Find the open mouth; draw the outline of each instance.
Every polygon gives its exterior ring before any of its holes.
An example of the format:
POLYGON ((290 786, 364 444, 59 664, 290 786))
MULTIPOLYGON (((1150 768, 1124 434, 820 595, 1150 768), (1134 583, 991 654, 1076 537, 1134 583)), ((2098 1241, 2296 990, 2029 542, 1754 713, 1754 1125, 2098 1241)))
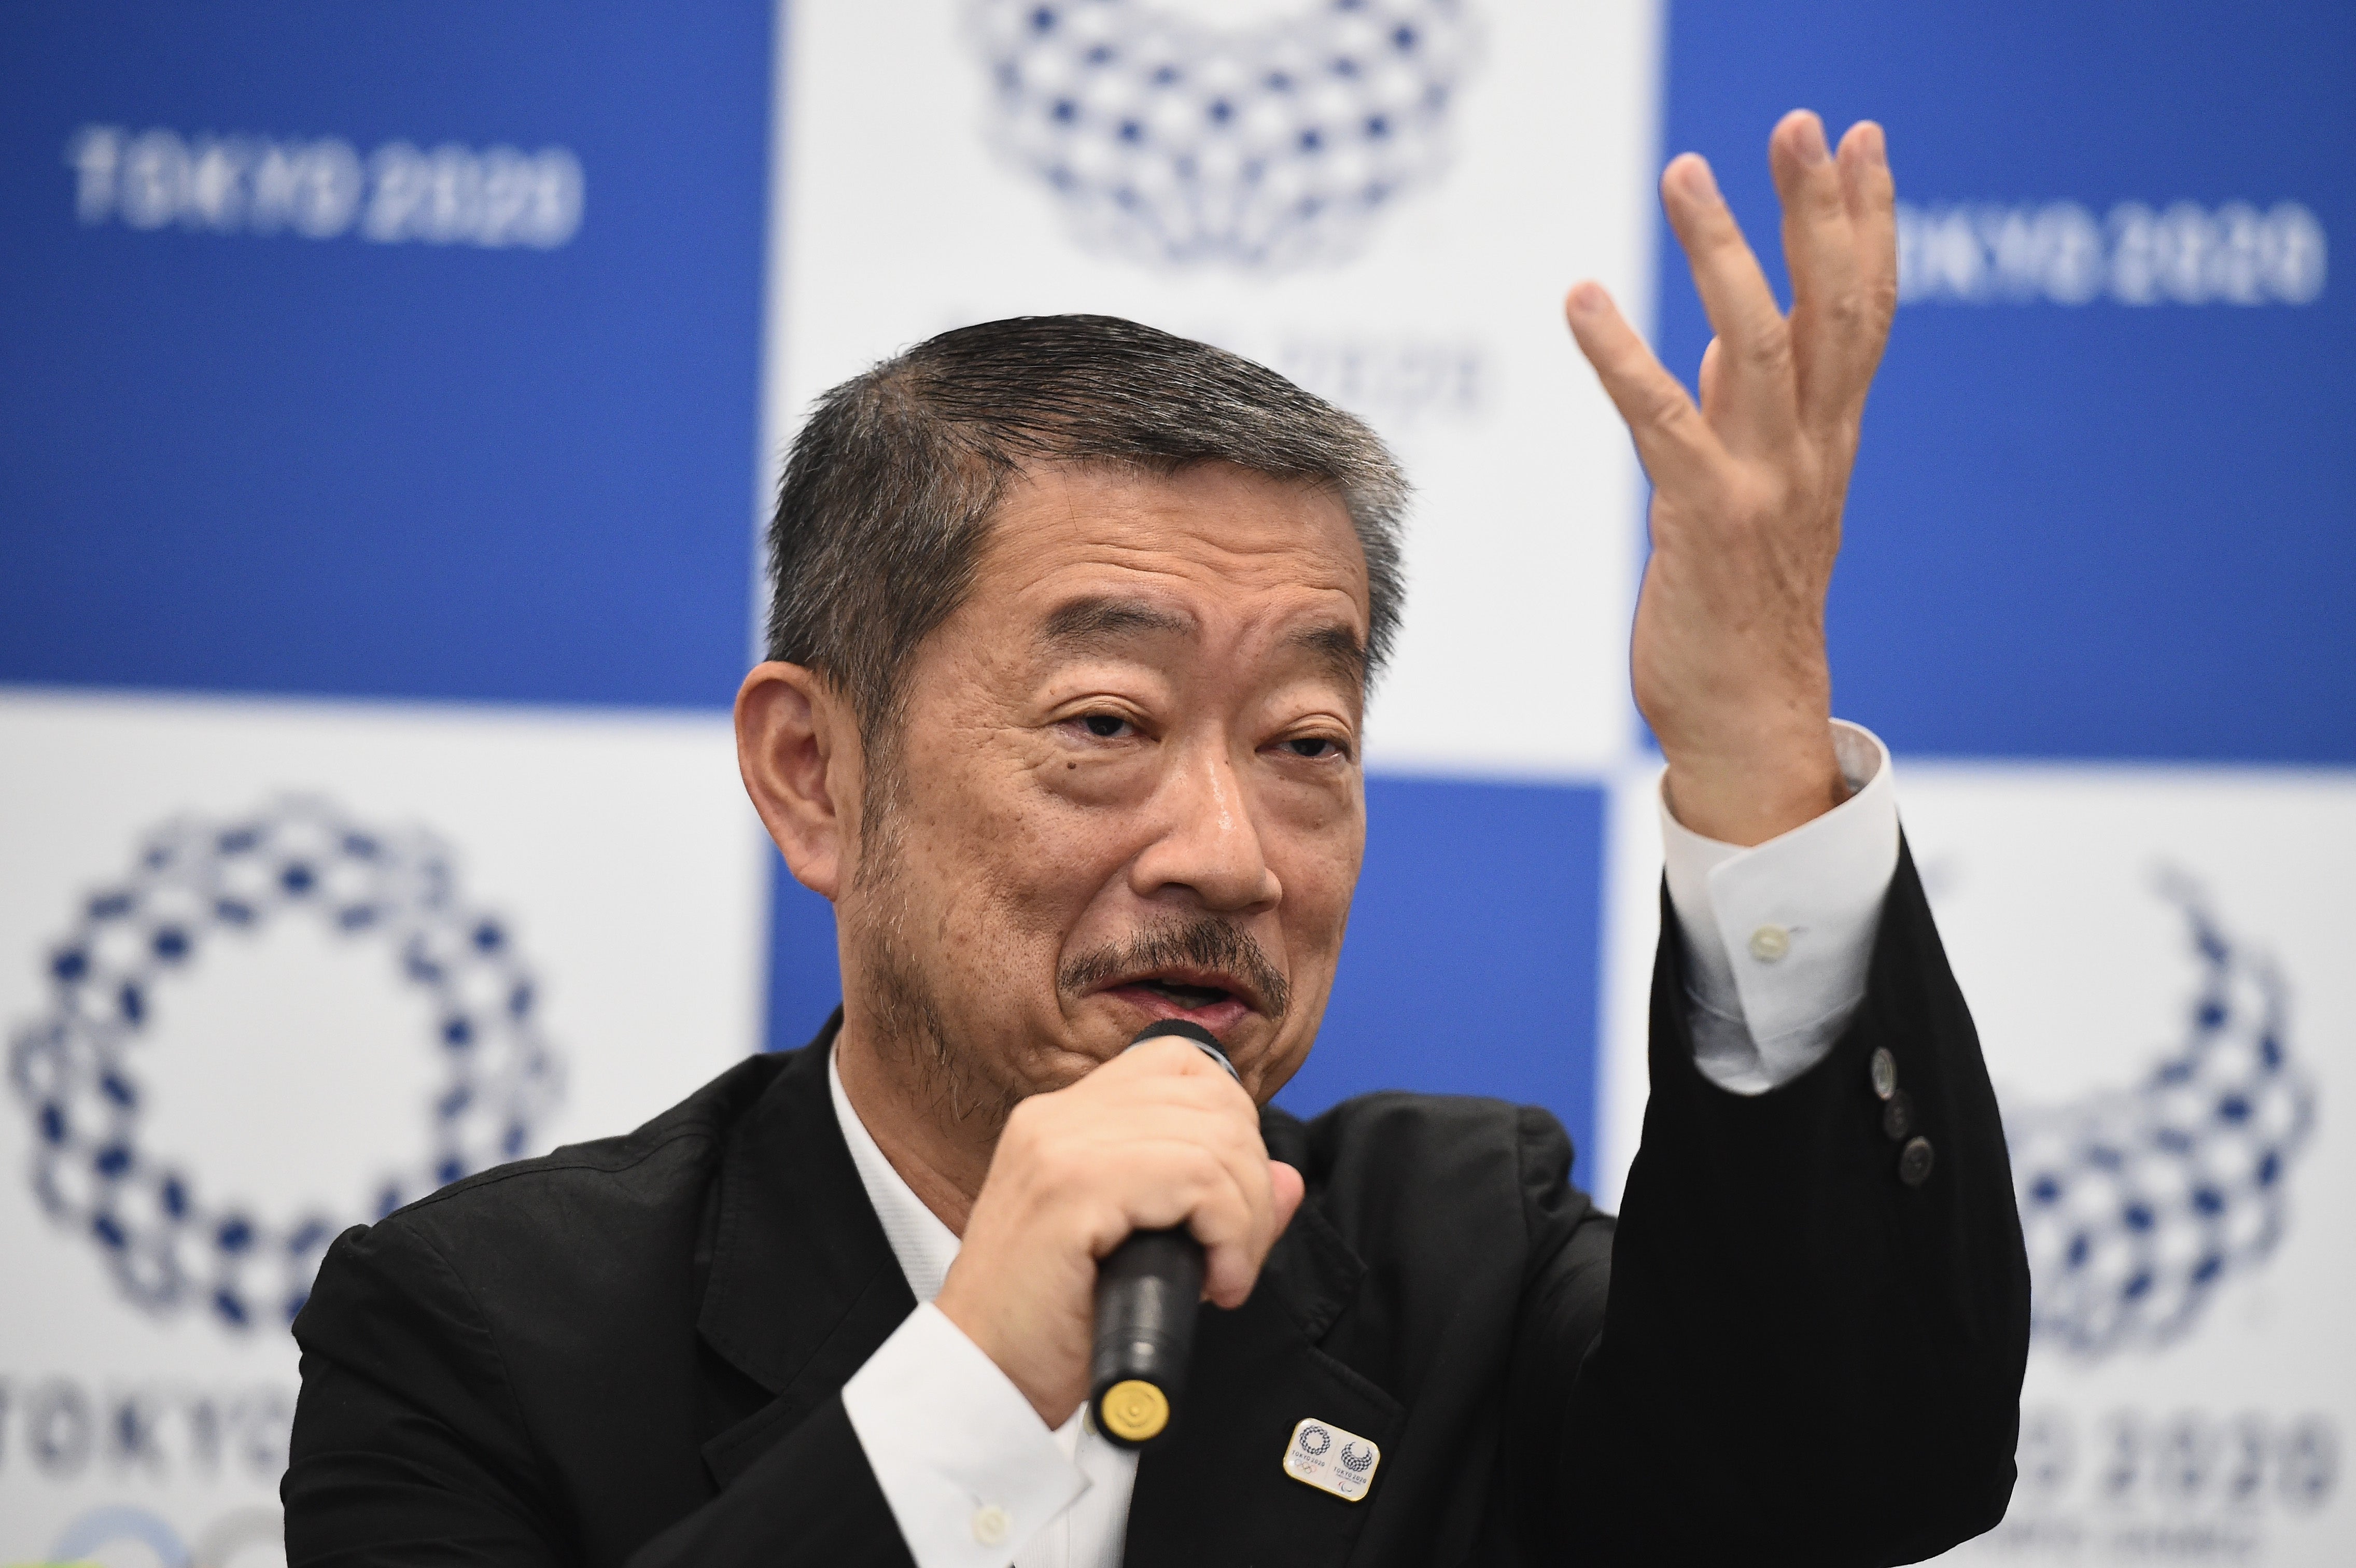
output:
POLYGON ((1257 1017, 1273 1025, 1285 1017, 1290 987, 1253 936, 1229 921, 1204 917, 1177 924, 1147 929, 1125 940, 1077 954, 1059 968, 1056 985, 1070 1004, 1096 995, 1117 1002, 1144 1021, 1180 1017, 1219 1034, 1257 1017))
POLYGON ((1137 988, 1163 998, 1186 1010, 1205 1008, 1230 999, 1233 993, 1222 988, 1188 984, 1158 978, 1149 978, 1130 983, 1137 988))
POLYGON ((1182 1018, 1218 1033, 1237 1026, 1259 1009, 1251 996, 1235 986, 1215 983, 1225 976, 1197 972, 1183 979, 1165 973, 1150 973, 1118 983, 1106 988, 1106 993, 1122 1000, 1150 1018, 1182 1018))

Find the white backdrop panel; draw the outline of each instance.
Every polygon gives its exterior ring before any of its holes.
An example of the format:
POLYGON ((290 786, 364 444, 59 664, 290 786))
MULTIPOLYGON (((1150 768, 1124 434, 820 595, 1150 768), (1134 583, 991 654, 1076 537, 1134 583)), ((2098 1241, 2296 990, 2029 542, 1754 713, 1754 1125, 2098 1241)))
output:
MULTIPOLYGON (((230 1325, 209 1296, 224 1262, 220 1227, 242 1218, 253 1256, 282 1246, 294 1221, 315 1214, 332 1229, 370 1219, 388 1176, 418 1197, 446 1127, 470 1124, 436 1112, 454 1080, 447 1004, 488 970, 444 952, 455 988, 421 985, 406 968, 399 894, 367 926, 338 923, 362 877, 350 853, 319 835, 322 820, 373 843, 376 859, 432 853, 446 866, 464 939, 493 922, 502 976, 529 981, 530 1015, 552 1069, 541 1089, 506 1102, 525 1108, 521 1154, 629 1130, 756 1046, 766 848, 738 785, 726 716, 573 715, 534 710, 16 694, 0 698, 0 854, 11 891, 0 907, 0 1016, 14 1045, 36 1038, 70 990, 92 1009, 116 1007, 117 983, 64 984, 54 969, 60 952, 88 951, 92 973, 141 975, 140 1017, 116 1055, 137 1104, 89 1142, 124 1146, 134 1164, 108 1199, 89 1151, 44 1165, 43 1104, 65 1104, 78 1137, 103 1121, 103 1096, 57 1082, 48 1055, 20 1050, 18 1080, 0 1100, 0 1252, 12 1280, 42 1282, 0 1298, 0 1561, 41 1558, 73 1520, 99 1506, 148 1509, 187 1541, 258 1507, 275 1530, 274 1491, 295 1382, 284 1267, 233 1270, 250 1325, 230 1325), (176 1294, 137 1271, 152 1305, 118 1282, 89 1215, 111 1213, 135 1251, 171 1231, 189 1277, 176 1294), (158 831, 174 822, 217 880, 207 902, 141 860, 158 831), (187 1214, 163 1213, 148 1172, 169 1172, 183 1184, 187 1214), (93 919, 91 900, 129 888, 139 907, 93 919), (223 856, 220 836, 259 825, 261 843, 223 856), (181 957, 154 962, 158 933, 180 931, 181 957), (290 895, 283 875, 298 859, 309 879, 290 895), (250 911, 242 925, 218 913, 219 897, 250 911), (36 1190, 46 1168, 59 1204, 36 1190)), ((473 1015, 478 1102, 498 1099, 495 1034, 506 991, 473 1015)))
POLYGON ((1377 698, 1368 744, 1375 765, 1494 774, 1589 772, 1621 756, 1630 736, 1624 650, 1632 597, 1639 474, 1622 431, 1568 338, 1559 301, 1575 278, 1600 276, 1639 320, 1648 316, 1658 16, 1652 5, 1456 5, 1388 0, 1358 15, 1299 3, 1055 5, 812 0, 786 7, 783 146, 770 258, 773 320, 764 446, 776 452, 818 392, 897 349, 957 325, 1016 314, 1090 311, 1128 316, 1244 351, 1367 416, 1395 446, 1420 492, 1410 532, 1408 609, 1398 660, 1377 698), (1280 221, 1254 207, 1242 166, 1258 159, 1267 184, 1324 201, 1318 217, 1280 221), (1151 81, 1159 61, 1182 73, 1164 91, 1151 81), (1387 189, 1368 212, 1353 207, 1371 182, 1387 189), (1120 217, 1120 188, 1147 216, 1120 217))

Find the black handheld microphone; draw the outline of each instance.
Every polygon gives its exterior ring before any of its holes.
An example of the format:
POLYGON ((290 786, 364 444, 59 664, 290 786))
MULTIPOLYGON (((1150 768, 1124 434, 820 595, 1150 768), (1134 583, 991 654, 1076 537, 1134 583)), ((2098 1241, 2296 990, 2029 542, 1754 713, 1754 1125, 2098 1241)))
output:
MULTIPOLYGON (((1091 1416, 1098 1432, 1119 1446, 1135 1448, 1151 1442, 1167 1429, 1183 1387, 1204 1283, 1205 1257, 1201 1244, 1183 1228, 1134 1232, 1099 1263, 1089 1385, 1091 1416)), ((1137 1035, 1129 1048, 1165 1035, 1188 1038, 1235 1079, 1235 1069, 1209 1031, 1184 1020, 1159 1020, 1137 1035)))

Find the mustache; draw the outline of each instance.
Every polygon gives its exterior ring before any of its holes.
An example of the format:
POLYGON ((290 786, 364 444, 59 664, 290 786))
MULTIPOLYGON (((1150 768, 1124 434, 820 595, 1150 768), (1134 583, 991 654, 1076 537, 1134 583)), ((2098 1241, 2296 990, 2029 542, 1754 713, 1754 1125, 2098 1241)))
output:
POLYGON ((1167 969, 1210 970, 1242 980, 1271 1019, 1282 1019, 1289 1006, 1290 986, 1252 936, 1233 923, 1214 917, 1205 916, 1151 929, 1130 939, 1076 956, 1059 971, 1058 986, 1067 995, 1078 995, 1109 982, 1167 969))

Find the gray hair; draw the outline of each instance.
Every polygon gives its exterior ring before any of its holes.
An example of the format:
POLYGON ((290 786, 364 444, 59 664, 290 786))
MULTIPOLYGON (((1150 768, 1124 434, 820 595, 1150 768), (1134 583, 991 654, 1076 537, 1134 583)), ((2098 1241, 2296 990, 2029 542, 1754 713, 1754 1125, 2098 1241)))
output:
POLYGON ((923 640, 958 607, 971 585, 991 516, 1009 485, 1031 464, 1104 464, 1165 477, 1196 462, 1217 461, 1327 489, 1344 503, 1365 553, 1370 600, 1367 675, 1378 671, 1394 644, 1403 593, 1400 538, 1408 487, 1382 442, 1363 422, 1243 357, 1118 317, 1069 315, 1007 319, 947 331, 827 392, 790 446, 771 528, 768 657, 816 669, 847 696, 870 743, 887 731, 904 696, 907 666, 923 640))

